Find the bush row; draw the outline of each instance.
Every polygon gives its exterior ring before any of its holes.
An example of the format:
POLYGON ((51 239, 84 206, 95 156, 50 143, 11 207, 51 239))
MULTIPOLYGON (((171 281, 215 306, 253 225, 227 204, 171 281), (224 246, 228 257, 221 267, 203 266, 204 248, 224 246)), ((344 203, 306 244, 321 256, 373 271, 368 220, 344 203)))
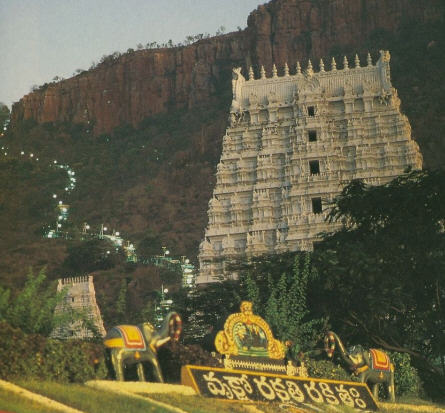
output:
POLYGON ((45 380, 52 380, 66 382, 83 382, 87 380, 105 378, 107 375, 102 344, 73 340, 64 341, 49 339, 37 334, 24 334, 20 329, 14 328, 5 322, 0 322, 0 367, 0 378, 10 380, 20 377, 35 378, 45 380))

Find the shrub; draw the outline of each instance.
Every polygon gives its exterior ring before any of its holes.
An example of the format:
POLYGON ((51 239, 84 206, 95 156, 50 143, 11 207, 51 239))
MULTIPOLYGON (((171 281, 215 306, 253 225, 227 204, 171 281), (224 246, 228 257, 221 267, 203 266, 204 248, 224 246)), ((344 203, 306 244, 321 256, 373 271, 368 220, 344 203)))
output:
POLYGON ((418 397, 424 394, 422 384, 417 369, 411 365, 411 360, 409 355, 405 353, 391 352, 389 355, 395 367, 395 391, 397 396, 413 396, 418 397))
POLYGON ((351 381, 351 376, 339 365, 337 365, 332 362, 327 360, 304 359, 307 368, 309 377, 331 379, 338 380, 351 381))
POLYGON ((20 329, 12 327, 5 322, 0 322, 0 341, 2 345, 0 349, 0 378, 9 380, 21 377, 67 382, 82 382, 96 378, 105 378, 107 374, 103 354, 103 346, 96 343, 80 341, 63 341, 48 339, 36 334, 25 334, 20 329))
POLYGON ((159 361, 165 380, 169 382, 180 382, 180 376, 181 366, 189 364, 194 365, 221 367, 218 360, 200 346, 196 344, 186 345, 179 343, 169 343, 159 350, 159 361))

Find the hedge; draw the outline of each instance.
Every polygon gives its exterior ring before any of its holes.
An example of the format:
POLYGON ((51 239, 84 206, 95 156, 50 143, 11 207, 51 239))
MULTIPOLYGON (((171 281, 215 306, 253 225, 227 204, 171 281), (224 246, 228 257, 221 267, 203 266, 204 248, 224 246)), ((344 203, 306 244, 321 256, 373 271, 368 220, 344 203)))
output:
POLYGON ((103 345, 91 342, 75 340, 62 341, 48 338, 35 334, 25 334, 20 329, 14 328, 2 321, 0 325, 0 378, 10 380, 21 377, 34 378, 44 380, 51 380, 65 382, 82 382, 93 379, 102 379, 108 376, 104 358, 103 345))

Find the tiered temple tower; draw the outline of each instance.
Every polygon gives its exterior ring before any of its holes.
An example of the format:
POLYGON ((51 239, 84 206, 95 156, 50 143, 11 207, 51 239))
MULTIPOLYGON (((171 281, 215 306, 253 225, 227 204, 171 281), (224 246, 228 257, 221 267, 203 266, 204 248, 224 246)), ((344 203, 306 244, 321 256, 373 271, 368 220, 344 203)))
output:
MULTIPOLYGON (((83 276, 58 279, 57 292, 61 292, 65 287, 68 290, 63 302, 56 307, 56 312, 62 312, 74 310, 81 311, 87 314, 88 318, 96 328, 98 332, 101 336, 105 336, 105 331, 100 311, 95 298, 95 290, 93 280, 93 276, 83 276)), ((93 332, 83 327, 82 323, 74 320, 69 326, 55 329, 50 336, 62 339, 83 339, 93 337, 93 332)))
POLYGON ((324 63, 321 59, 316 73, 310 60, 304 73, 297 62, 295 75, 290 75, 288 65, 284 66, 283 73, 280 77, 274 64, 271 77, 267 77, 262 66, 259 79, 255 79, 252 67, 246 80, 241 73, 241 68, 234 69, 232 82, 233 98, 230 114, 230 124, 223 139, 223 149, 216 176, 216 183, 208 210, 209 223, 199 253, 200 271, 196 284, 214 282, 221 276, 231 277, 226 265, 233 260, 244 259, 262 254, 311 249, 320 232, 335 229, 339 224, 325 222, 327 206, 350 180, 360 178, 369 184, 377 185, 386 183, 404 172, 407 168, 418 169, 422 168, 422 158, 417 143, 411 139, 411 129, 407 117, 400 112, 400 100, 390 81, 389 51, 381 51, 379 61, 374 65, 368 53, 366 66, 362 67, 357 54, 351 68, 346 57, 340 70, 333 58, 328 72, 324 63))

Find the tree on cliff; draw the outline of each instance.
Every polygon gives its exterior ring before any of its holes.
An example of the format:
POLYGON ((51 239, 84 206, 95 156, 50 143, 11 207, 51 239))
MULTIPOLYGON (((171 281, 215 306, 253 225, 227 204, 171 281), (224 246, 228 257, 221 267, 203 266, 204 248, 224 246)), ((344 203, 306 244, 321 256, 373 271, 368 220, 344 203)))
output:
POLYGON ((334 328, 343 333, 349 342, 364 342, 391 350, 410 354, 424 367, 445 374, 445 189, 445 171, 415 171, 400 177, 385 185, 372 187, 360 181, 352 181, 337 198, 329 216, 331 221, 341 221, 343 226, 339 231, 326 235, 323 242, 318 245, 314 254, 314 261, 320 275, 312 289, 313 308, 321 308, 322 315, 329 315, 334 328))

